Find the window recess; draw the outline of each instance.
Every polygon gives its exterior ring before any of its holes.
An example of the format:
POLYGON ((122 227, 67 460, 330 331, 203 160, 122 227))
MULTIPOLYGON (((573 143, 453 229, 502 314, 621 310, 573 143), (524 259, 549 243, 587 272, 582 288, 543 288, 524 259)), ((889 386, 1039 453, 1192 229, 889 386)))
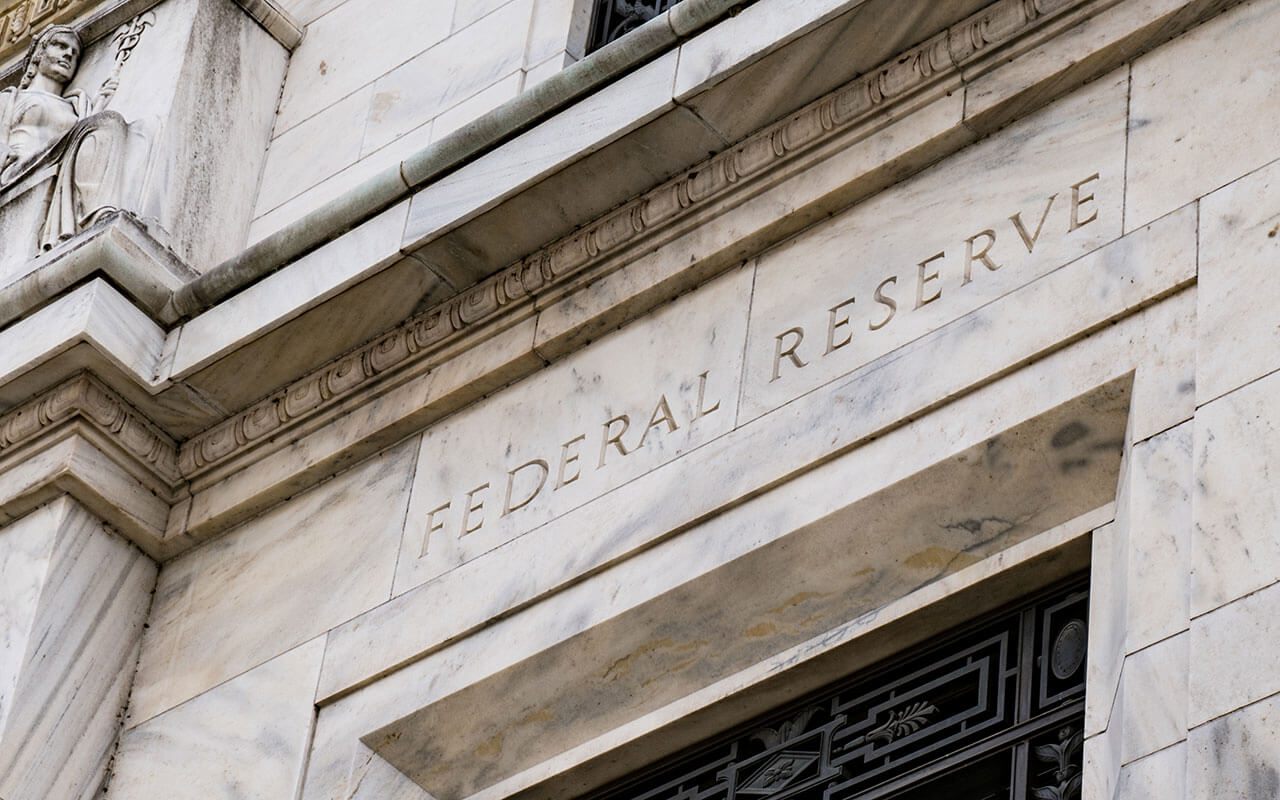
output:
POLYGON ((591 28, 586 49, 587 54, 612 42, 662 13, 676 4, 680 0, 595 0, 591 28))
POLYGON ((1081 783, 1088 597, 1086 578, 1078 577, 1061 586, 826 687, 678 755, 612 783, 582 800, 935 800, 1080 800, 1081 783))

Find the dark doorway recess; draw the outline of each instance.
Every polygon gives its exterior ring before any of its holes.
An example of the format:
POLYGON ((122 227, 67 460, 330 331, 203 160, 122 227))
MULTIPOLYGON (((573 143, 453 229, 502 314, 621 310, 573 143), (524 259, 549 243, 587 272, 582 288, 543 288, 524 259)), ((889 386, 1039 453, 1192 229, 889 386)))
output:
POLYGON ((1059 800, 1080 799, 1088 606, 1087 576, 1079 576, 767 713, 750 722, 593 792, 582 800, 1059 800))

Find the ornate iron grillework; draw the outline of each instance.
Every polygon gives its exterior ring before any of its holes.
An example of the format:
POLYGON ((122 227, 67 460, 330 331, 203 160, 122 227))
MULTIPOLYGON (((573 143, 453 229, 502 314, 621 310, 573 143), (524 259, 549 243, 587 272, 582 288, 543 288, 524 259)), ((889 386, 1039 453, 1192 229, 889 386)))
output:
POLYGON ((680 0, 596 0, 586 52, 589 53, 617 39, 675 5, 680 0))
POLYGON ((1088 594, 1086 579, 1078 578, 1018 606, 985 619, 937 643, 878 665, 765 715, 669 761, 638 772, 591 794, 586 800, 937 800, 1080 800, 1088 594))

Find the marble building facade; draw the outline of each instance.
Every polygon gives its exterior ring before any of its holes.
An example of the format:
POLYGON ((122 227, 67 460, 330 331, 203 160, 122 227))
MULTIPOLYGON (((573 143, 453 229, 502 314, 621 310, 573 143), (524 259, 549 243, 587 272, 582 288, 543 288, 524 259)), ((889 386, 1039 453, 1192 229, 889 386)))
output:
MULTIPOLYGON (((1280 466, 1280 137, 1280 0, 681 0, 597 49, 590 0, 4 0, 0 15, 0 798, 420 800, 579 798, 890 658, 923 652, 964 626, 1071 580, 1088 587, 1087 614, 1066 627, 1088 650, 1053 667, 1083 682, 1076 759, 1056 788, 1020 782, 1010 798, 1260 800, 1280 794, 1280 466)), ((870 722, 927 726, 923 702, 870 722)))

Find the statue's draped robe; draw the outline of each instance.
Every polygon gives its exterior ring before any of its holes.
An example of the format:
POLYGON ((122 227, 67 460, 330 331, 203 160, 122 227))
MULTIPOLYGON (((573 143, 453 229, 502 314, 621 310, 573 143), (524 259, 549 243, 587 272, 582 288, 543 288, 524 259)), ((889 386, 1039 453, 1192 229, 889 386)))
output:
POLYGON ((123 150, 128 128, 120 115, 110 111, 93 113, 91 99, 79 89, 60 96, 41 91, 9 89, 0 92, 0 133, 20 159, 0 173, 0 191, 13 185, 46 165, 57 164, 56 177, 48 213, 40 237, 40 248, 46 250, 93 224, 100 216, 117 209, 123 150))

